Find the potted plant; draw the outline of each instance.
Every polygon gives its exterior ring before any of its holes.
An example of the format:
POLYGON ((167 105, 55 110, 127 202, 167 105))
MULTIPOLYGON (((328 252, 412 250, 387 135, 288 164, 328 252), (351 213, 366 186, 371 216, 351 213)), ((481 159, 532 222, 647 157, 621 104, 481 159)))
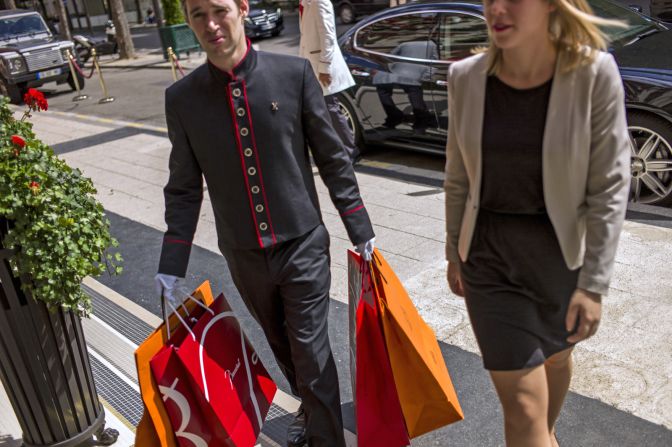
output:
POLYGON ((167 50, 170 46, 178 57, 180 53, 184 52, 188 53, 194 50, 200 49, 200 45, 192 31, 185 22, 180 0, 161 0, 164 16, 164 21, 163 26, 159 27, 159 32, 165 59, 168 59, 167 50))
POLYGON ((52 149, 37 138, 28 119, 32 112, 47 110, 49 104, 38 90, 30 89, 23 99, 29 108, 20 119, 15 119, 6 97, 0 96, 0 339, 0 377, 22 428, 25 444, 35 446, 51 445, 76 446, 95 435, 102 444, 109 444, 117 440, 114 431, 104 430, 104 413, 96 392, 80 319, 92 310, 91 300, 79 286, 86 275, 98 275, 104 272, 120 273, 121 255, 107 253, 108 248, 119 245, 110 234, 109 225, 101 205, 94 197, 95 189, 92 182, 55 155, 52 149))

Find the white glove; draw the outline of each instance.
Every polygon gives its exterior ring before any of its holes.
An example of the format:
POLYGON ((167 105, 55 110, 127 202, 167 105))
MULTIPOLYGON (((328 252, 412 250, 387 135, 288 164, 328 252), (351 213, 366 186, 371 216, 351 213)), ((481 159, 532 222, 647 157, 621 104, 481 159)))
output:
POLYGON ((155 285, 158 296, 164 296, 175 309, 180 303, 178 299, 175 295, 182 279, 173 275, 158 273, 155 277, 155 285))
POLYGON ((374 250, 375 237, 368 241, 361 243, 356 246, 355 251, 361 255, 363 260, 367 262, 371 261, 374 250))

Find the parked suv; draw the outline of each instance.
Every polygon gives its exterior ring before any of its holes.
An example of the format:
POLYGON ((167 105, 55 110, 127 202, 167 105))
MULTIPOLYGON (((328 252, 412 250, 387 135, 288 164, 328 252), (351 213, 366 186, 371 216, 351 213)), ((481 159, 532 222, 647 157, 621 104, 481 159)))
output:
MULTIPOLYGON (((15 9, 0 12, 0 94, 9 97, 11 102, 15 104, 20 104, 26 90, 31 87, 39 87, 46 83, 53 82, 60 84, 67 82, 71 88, 75 90, 75 84, 68 65, 66 51, 75 54, 73 42, 62 41, 52 34, 40 14, 34 11, 15 9)), ((84 87, 84 80, 82 76, 77 74, 80 88, 84 87)))

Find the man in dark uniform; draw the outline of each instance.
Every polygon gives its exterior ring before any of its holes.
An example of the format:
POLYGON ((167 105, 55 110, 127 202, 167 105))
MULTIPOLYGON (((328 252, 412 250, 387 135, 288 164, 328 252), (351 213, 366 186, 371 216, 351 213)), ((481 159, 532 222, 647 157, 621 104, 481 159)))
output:
POLYGON ((308 61, 296 57, 256 52, 245 38, 243 22, 249 10, 247 0, 186 0, 185 9, 188 22, 208 56, 208 62, 166 90, 166 118, 172 147, 169 179, 165 189, 167 226, 156 280, 159 290, 170 299, 179 277, 184 277, 199 216, 205 178, 213 207, 220 250, 225 256, 235 284, 250 311, 262 327, 280 367, 295 394, 302 398, 302 408, 288 432, 289 446, 344 446, 338 379, 327 331, 330 278, 329 236, 322 221, 309 155, 310 151, 351 240, 363 257, 371 257, 374 235, 371 223, 363 204, 350 160, 338 135, 334 132, 321 90, 308 61))

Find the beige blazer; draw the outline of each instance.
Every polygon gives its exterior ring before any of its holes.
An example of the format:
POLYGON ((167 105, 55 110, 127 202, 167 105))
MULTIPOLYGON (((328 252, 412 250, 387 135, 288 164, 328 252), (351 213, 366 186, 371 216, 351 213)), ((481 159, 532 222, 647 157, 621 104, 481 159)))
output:
MULTIPOLYGON (((556 69, 549 102, 542 149, 543 189, 547 210, 567 265, 571 269, 581 268, 577 287, 601 294, 607 294, 617 246, 626 211, 630 181, 630 145, 626 122, 623 86, 616 63, 611 55, 601 51, 593 62, 579 67, 568 73, 561 73, 556 69)), ((446 225, 447 230, 446 257, 451 262, 467 259, 479 208, 481 181, 481 146, 487 66, 486 55, 480 54, 452 64, 448 75, 449 115, 445 187, 446 225)))

